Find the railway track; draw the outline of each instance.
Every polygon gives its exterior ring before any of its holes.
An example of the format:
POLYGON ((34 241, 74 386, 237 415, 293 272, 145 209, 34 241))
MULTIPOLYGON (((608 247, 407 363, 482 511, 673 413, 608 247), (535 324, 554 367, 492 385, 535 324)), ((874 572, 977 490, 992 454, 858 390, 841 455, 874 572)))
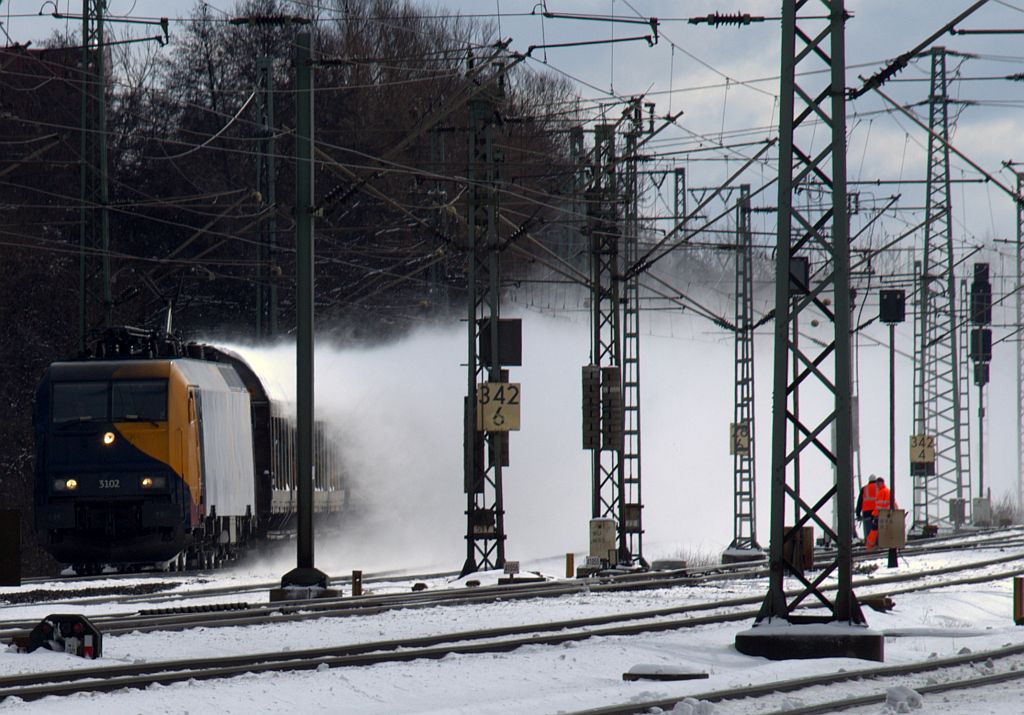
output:
MULTIPOLYGON (((351 667, 425 659, 439 659, 447 656, 508 652, 524 646, 553 646, 597 637, 630 636, 752 620, 763 597, 758 595, 667 608, 526 625, 355 644, 325 648, 217 658, 167 661, 45 672, 0 678, 0 698, 15 697, 27 699, 78 692, 94 692, 204 679, 231 677, 245 673, 351 667)), ((306 613, 309 603, 297 603, 271 615, 265 611, 220 614, 220 622, 179 617, 159 618, 148 623, 128 621, 103 623, 102 630, 110 635, 141 631, 182 629, 196 626, 246 625, 330 617, 340 617, 381 612, 377 607, 359 610, 350 604, 327 604, 313 613, 306 613)), ((871 586, 883 586, 887 595, 966 583, 1003 579, 1020 572, 1020 567, 937 582, 933 579, 957 570, 984 568, 1024 560, 1024 553, 916 574, 916 583, 907 583, 907 577, 875 579, 871 586), (902 581, 904 585, 898 589, 887 588, 902 581)), ((437 606, 437 601, 421 601, 393 607, 408 608, 437 606)), ((535 598, 541 589, 523 588, 523 597, 535 598)), ((493 594, 475 594, 466 604, 478 599, 493 600, 493 594)), ((497 589, 505 600, 512 594, 507 589, 497 589)), ((635 712, 636 710, 611 710, 607 712, 635 712)))
MULTIPOLYGON (((17 602, 9 605, 41 604, 49 602, 78 606, 114 603, 181 604, 190 600, 262 594, 279 585, 277 580, 250 584, 174 590, 185 584, 179 579, 167 580, 166 574, 153 574, 151 586, 146 579, 142 584, 123 588, 102 586, 104 593, 92 594, 93 589, 88 586, 79 590, 91 595, 81 596, 71 589, 52 589, 41 593, 52 597, 31 599, 18 597, 17 602), (130 593, 133 588, 141 589, 142 593, 130 593)), ((557 589, 559 583, 604 583, 635 584, 636 588, 656 588, 684 585, 708 584, 736 579, 765 577, 768 571, 761 562, 727 564, 710 564, 671 571, 610 573, 583 581, 553 581, 551 587, 557 589)), ((905 557, 945 553, 983 548, 1024 548, 1024 532, 1014 530, 1008 534, 980 535, 967 541, 956 541, 954 537, 942 537, 926 541, 913 542, 900 552, 905 557)), ((364 576, 363 583, 370 586, 392 583, 399 577, 407 580, 424 581, 455 578, 456 572, 437 572, 426 574, 407 575, 400 571, 386 571, 364 576)), ((884 557, 884 552, 869 553, 861 549, 855 552, 855 560, 860 563, 872 562, 884 557)), ((343 589, 351 586, 350 576, 331 578, 330 586, 343 589)), ((200 572, 198 577, 215 579, 218 574, 211 572, 200 572)), ((6 596, 17 597, 19 592, 0 593, 0 601, 6 596)), ((139 579, 140 574, 118 576, 139 579)), ((49 581, 26 581, 26 583, 53 583, 49 581)), ((0 630, 6 624, 0 620, 0 630)), ((0 605, 0 613, 7 606, 0 605)))
POLYGON ((680 697, 663 698, 632 702, 576 711, 570 715, 630 715, 674 708, 676 704, 689 698, 721 705, 714 711, 721 714, 756 712, 766 715, 824 715, 887 702, 887 680, 896 677, 910 678, 916 693, 925 695, 987 687, 1002 683, 1024 680, 1024 645, 1015 645, 1002 648, 899 665, 845 669, 841 672, 773 682, 767 684, 707 691, 680 697), (881 692, 860 696, 845 696, 839 699, 830 694, 829 687, 852 681, 877 683, 881 692), (815 698, 817 702, 796 706, 791 702, 781 703, 779 694, 799 693, 803 699, 815 698), (941 677, 943 682, 933 682, 941 677))
POLYGON ((127 687, 143 688, 152 685, 204 679, 229 677, 249 673, 363 666, 423 659, 438 659, 459 654, 501 653, 532 645, 552 646, 602 636, 626 636, 750 618, 749 611, 725 615, 601 626, 621 620, 619 615, 555 622, 544 624, 490 629, 300 651, 288 651, 222 658, 194 659, 44 672, 0 678, 0 699, 15 697, 26 699, 83 692, 109 691, 127 687))
MULTIPOLYGON (((131 632, 146 632, 253 625, 314 619, 377 615, 390 610, 491 603, 500 600, 523 600, 539 598, 554 598, 586 592, 601 593, 709 586, 720 583, 728 577, 751 577, 746 571, 730 574, 713 573, 703 577, 687 576, 682 570, 662 573, 639 573, 610 577, 506 586, 485 586, 472 589, 451 589, 318 600, 254 604, 233 602, 194 607, 159 609, 92 616, 91 620, 105 633, 115 635, 131 632)), ((957 572, 978 570, 1024 560, 1024 543, 1022 549, 1004 556, 912 573, 861 578, 854 582, 860 596, 893 595, 960 583, 976 583, 997 578, 1008 578, 1020 571, 1019 567, 994 574, 982 574, 954 580, 934 581, 957 572)), ((728 605, 734 607, 759 603, 762 597, 752 597, 660 610, 660 616, 728 605)), ((38 620, 18 619, 0 622, 0 640, 10 640, 26 634, 38 620)), ((205 591, 204 595, 238 593, 228 588, 205 591)))

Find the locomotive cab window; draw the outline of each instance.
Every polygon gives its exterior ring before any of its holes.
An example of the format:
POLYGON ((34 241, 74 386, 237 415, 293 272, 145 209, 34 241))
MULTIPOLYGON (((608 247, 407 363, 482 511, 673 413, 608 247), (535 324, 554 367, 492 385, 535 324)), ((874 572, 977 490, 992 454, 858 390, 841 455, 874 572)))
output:
POLYGON ((52 411, 54 424, 65 424, 98 420, 103 420, 107 419, 108 391, 108 384, 104 382, 68 382, 53 384, 53 406, 52 411))
POLYGON ((163 380, 144 380, 142 381, 116 381, 112 383, 111 398, 112 421, 144 421, 161 422, 167 420, 167 382, 163 380))

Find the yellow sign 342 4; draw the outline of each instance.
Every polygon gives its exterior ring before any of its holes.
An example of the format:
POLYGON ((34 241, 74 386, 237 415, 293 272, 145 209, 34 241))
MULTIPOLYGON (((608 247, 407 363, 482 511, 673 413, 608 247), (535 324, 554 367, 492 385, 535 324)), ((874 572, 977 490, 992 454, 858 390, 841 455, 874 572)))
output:
POLYGON ((933 435, 922 434, 910 436, 910 459, 911 463, 934 463, 936 460, 935 438, 933 435))
POLYGON ((476 430, 481 431, 497 432, 512 431, 518 431, 520 427, 520 383, 485 382, 477 384, 477 391, 476 430))

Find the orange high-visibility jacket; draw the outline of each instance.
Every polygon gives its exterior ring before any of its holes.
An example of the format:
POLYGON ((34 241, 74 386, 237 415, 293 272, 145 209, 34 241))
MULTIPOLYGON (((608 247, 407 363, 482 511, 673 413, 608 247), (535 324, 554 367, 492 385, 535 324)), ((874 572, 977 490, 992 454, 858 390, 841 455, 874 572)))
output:
POLYGON ((890 490, 884 483, 877 491, 875 498, 875 508, 873 514, 877 517, 879 510, 886 510, 890 509, 890 490))
POLYGON ((874 482, 870 482, 863 487, 862 492, 861 513, 866 514, 873 514, 876 508, 877 492, 877 484, 874 482))

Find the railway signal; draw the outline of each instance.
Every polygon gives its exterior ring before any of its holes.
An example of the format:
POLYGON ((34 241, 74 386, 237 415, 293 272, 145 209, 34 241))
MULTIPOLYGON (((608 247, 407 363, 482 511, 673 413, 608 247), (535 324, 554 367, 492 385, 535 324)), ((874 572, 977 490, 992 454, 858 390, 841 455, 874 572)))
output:
POLYGON ((971 358, 974 364, 974 383, 978 388, 978 477, 979 490, 972 509, 972 514, 975 525, 988 525, 991 521, 991 502, 986 497, 984 482, 984 448, 985 386, 988 382, 990 373, 989 369, 992 358, 992 337, 990 328, 992 311, 992 287, 989 281, 989 265, 985 263, 975 263, 970 295, 971 324, 976 327, 971 328, 971 358))
MULTIPOLYGON (((895 326, 905 320, 905 310, 906 296, 904 290, 881 290, 880 294, 879 307, 881 321, 889 326, 889 417, 890 439, 889 469, 891 488, 891 502, 895 510, 896 496, 895 437, 895 326)), ((898 567, 897 548, 893 547, 888 550, 888 567, 893 568, 898 567)), ((887 516, 892 514, 891 509, 887 516)))

